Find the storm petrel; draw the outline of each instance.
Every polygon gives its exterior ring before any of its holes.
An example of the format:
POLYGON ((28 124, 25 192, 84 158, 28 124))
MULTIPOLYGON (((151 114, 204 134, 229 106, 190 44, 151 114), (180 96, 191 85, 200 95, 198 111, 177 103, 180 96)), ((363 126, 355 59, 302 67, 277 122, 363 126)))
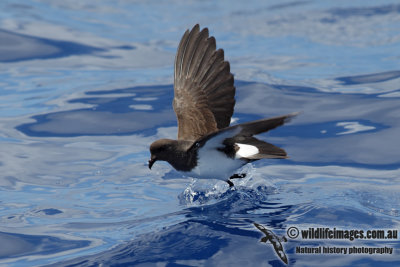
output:
POLYGON ((286 255, 281 242, 287 242, 286 236, 285 238, 284 235, 281 239, 270 230, 266 228, 262 225, 255 223, 253 223, 257 229, 258 229, 264 233, 266 235, 259 241, 265 243, 268 241, 272 244, 276 253, 279 257, 284 263, 288 264, 288 259, 286 255))
POLYGON ((187 176, 206 179, 218 179, 226 181, 229 185, 233 186, 231 179, 245 177, 245 174, 234 173, 237 169, 250 162, 265 158, 287 158, 286 152, 282 149, 267 142, 256 139, 253 135, 263 133, 282 125, 295 115, 296 113, 229 126, 234 109, 235 101, 235 94, 234 79, 228 62, 224 60, 224 51, 220 49, 216 50, 216 42, 214 37, 210 37, 207 27, 200 31, 199 25, 195 25, 191 31, 187 30, 180 41, 175 59, 174 72, 174 93, 173 106, 178 122, 178 140, 162 139, 153 142, 150 147, 151 157, 148 163, 150 169, 157 160, 166 161, 177 170, 182 172, 187 176))

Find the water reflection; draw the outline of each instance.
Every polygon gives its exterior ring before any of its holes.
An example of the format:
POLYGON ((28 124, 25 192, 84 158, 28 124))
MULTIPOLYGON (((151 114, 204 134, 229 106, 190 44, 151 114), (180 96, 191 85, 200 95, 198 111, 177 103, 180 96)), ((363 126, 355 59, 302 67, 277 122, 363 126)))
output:
POLYGON ((57 136, 68 137, 87 135, 125 135, 139 133, 153 134, 157 131, 155 127, 169 126, 175 123, 175 115, 171 109, 173 86, 153 86, 151 87, 137 87, 104 91, 96 91, 88 92, 84 98, 71 99, 67 103, 76 104, 83 104, 90 107, 82 109, 63 111, 34 116, 35 122, 17 126, 17 129, 30 136, 51 137, 57 136))
MULTIPOLYGON (((393 165, 399 163, 399 152, 393 145, 395 136, 400 135, 400 125, 395 118, 397 114, 392 111, 400 109, 397 99, 389 98, 379 98, 375 96, 360 94, 345 95, 336 93, 326 94, 312 88, 306 88, 291 86, 279 86, 256 83, 238 82, 237 99, 241 99, 237 103, 234 116, 241 122, 263 117, 285 114, 295 110, 301 110, 302 114, 289 125, 277 129, 269 133, 269 141, 285 147, 296 161, 307 162, 321 161, 328 162, 348 162, 366 164, 393 165), (308 153, 303 153, 304 146, 309 147, 308 153), (358 153, 349 153, 341 148, 345 148, 358 153), (374 155, 373 163, 366 155, 374 155), (358 134, 363 134, 363 139, 358 138, 358 134)), ((37 122, 19 125, 15 128, 30 136, 51 137, 55 136, 68 137, 87 135, 116 135, 141 134, 154 134, 159 127, 171 126, 176 125, 176 119, 171 107, 173 86, 151 86, 88 92, 85 97, 68 100, 70 104, 83 104, 90 107, 37 115, 32 118, 37 122)))
POLYGON ((74 250, 79 249, 86 248, 90 246, 92 242, 89 240, 70 240, 56 237, 52 236, 32 235, 10 233, 0 232, 0 241, 2 245, 2 249, 0 251, 0 259, 6 259, 26 257, 41 256, 47 256, 56 254, 61 252, 65 252, 69 250, 74 250))
POLYGON ((213 204, 187 208, 182 213, 186 219, 182 222, 166 228, 161 229, 158 233, 150 233, 145 236, 139 236, 126 244, 117 247, 105 253, 77 259, 60 264, 64 266, 76 264, 87 266, 96 265, 100 263, 107 264, 116 264, 139 265, 143 263, 174 263, 198 265, 233 263, 231 253, 249 254, 242 259, 263 260, 271 258, 273 262, 278 261, 273 250, 268 250, 264 247, 259 245, 260 233, 254 228, 252 215, 262 221, 270 227, 279 229, 284 223, 289 214, 295 211, 294 207, 267 201, 269 189, 260 187, 255 189, 244 189, 230 192, 228 199, 221 196, 222 200, 213 204), (263 213, 261 217, 254 212, 263 207, 271 211, 263 213), (241 248, 239 251, 239 243, 241 248))
POLYGON ((363 75, 345 77, 341 77, 337 78, 337 80, 342 82, 347 85, 359 84, 378 83, 396 79, 400 79, 400 71, 392 71, 388 72, 378 73, 363 75))
MULTIPOLYGON (((10 153, 3 153, 2 163, 7 169, 7 179, 2 179, 4 188, 12 191, 1 194, 12 202, 4 206, 9 215, 1 220, 5 223, 27 224, 32 220, 46 224, 53 224, 52 228, 61 231, 85 232, 95 236, 104 235, 104 240, 109 240, 118 235, 127 242, 105 252, 65 262, 65 265, 74 264, 88 265, 106 262, 137 264, 143 263, 220 264, 233 264, 241 254, 245 258, 273 264, 282 264, 272 247, 260 246, 260 234, 252 223, 262 224, 279 236, 283 236, 288 226, 300 224, 336 225, 379 226, 385 224, 393 228, 392 218, 398 216, 399 209, 395 185, 399 180, 398 157, 383 157, 391 153, 398 155, 391 138, 385 138, 388 130, 396 134, 399 130, 398 123, 390 118, 387 111, 400 109, 395 99, 361 94, 347 95, 321 92, 314 88, 238 82, 238 101, 235 117, 238 122, 286 113, 295 109, 304 112, 289 125, 273 131, 263 137, 286 148, 291 156, 290 160, 260 161, 247 167, 248 177, 238 182, 236 190, 229 190, 225 184, 212 181, 191 183, 165 165, 158 166, 155 173, 149 173, 145 165, 148 154, 148 145, 156 138, 176 135, 176 119, 171 107, 172 86, 145 86, 106 90, 94 90, 65 100, 63 111, 53 111, 33 116, 34 122, 25 123, 7 122, 14 130, 25 134, 30 142, 16 143, 4 141, 4 145, 10 153), (24 211, 12 211, 17 200, 12 196, 14 189, 24 195, 23 199, 34 199, 47 194, 47 199, 23 207, 24 211), (371 140, 378 141, 391 149, 374 148, 371 140), (21 164, 32 173, 25 177, 22 171, 15 168, 21 164), (368 159, 368 154, 360 154, 364 149, 376 154, 368 159), (149 109, 137 109, 134 105, 149 105, 149 109), (381 167, 372 169, 369 160, 381 167), (374 102, 373 110, 364 108, 374 102), (367 147, 354 141, 370 143, 367 147), (69 199, 69 205, 63 199, 69 199)), ((287 242, 284 247, 290 263, 303 262, 293 253, 296 242, 287 242)), ((104 245, 107 249, 116 244, 111 242, 104 245)), ((345 263, 350 263, 352 259, 346 258, 345 263)))
MULTIPOLYGON (((239 260, 244 264, 256 261, 261 264, 271 264, 275 266, 285 266, 277 256, 273 246, 265 246, 258 241, 264 236, 254 227, 254 223, 261 224, 273 232, 275 236, 286 236, 287 227, 296 226, 303 230, 313 226, 345 228, 350 224, 353 228, 363 229, 374 227, 385 224, 392 225, 390 218, 383 220, 372 214, 367 214, 363 211, 353 207, 337 206, 334 210, 330 207, 323 207, 316 204, 298 203, 294 205, 285 205, 285 194, 294 194, 294 192, 277 192, 273 194, 263 188, 247 189, 243 188, 237 191, 230 191, 228 199, 223 197, 220 202, 192 207, 184 209, 181 213, 186 219, 182 222, 135 237, 130 241, 105 252, 90 256, 86 256, 62 263, 58 266, 68 266, 72 265, 91 266, 100 264, 113 265, 167 264, 200 265, 237 265, 239 260)), ((296 246, 349 246, 348 241, 329 240, 325 241, 305 241, 292 239, 284 243, 283 248, 287 255, 290 264, 308 265, 313 259, 296 255, 294 251, 296 246)), ((354 258, 334 255, 324 255, 332 265, 350 265, 354 262, 354 258)), ((376 242, 360 241, 356 245, 373 246, 381 246, 398 247, 394 242, 376 242)), ((395 255, 385 255, 385 260, 394 264, 399 261, 395 255)))
POLYGON ((0 38, 1 42, 0 49, 0 62, 13 62, 37 59, 45 59, 63 57, 67 57, 73 55, 92 54, 106 51, 104 49, 67 41, 59 41, 20 34, 0 29, 0 38))

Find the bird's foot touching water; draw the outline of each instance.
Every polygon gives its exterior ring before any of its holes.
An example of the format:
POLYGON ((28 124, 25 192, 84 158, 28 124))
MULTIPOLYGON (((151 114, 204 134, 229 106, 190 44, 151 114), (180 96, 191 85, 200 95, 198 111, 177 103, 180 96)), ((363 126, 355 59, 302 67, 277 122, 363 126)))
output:
POLYGON ((246 173, 242 173, 240 174, 234 174, 228 179, 236 179, 245 178, 246 177, 246 173))
POLYGON ((230 187, 233 187, 234 185, 232 181, 229 180, 232 179, 239 179, 244 178, 246 177, 246 173, 243 173, 239 174, 233 174, 226 182, 228 183, 230 187))

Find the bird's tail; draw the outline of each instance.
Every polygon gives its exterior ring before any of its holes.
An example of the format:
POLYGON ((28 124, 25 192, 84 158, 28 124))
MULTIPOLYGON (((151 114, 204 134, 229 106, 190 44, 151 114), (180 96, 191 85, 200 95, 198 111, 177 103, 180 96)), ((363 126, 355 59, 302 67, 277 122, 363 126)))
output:
POLYGON ((270 130, 280 126, 289 121, 293 117, 299 113, 292 113, 287 115, 265 119, 258 120, 228 127, 221 130, 202 137, 202 138, 195 142, 190 149, 192 149, 198 146, 208 146, 208 148, 220 149, 222 144, 226 146, 221 150, 226 150, 225 152, 229 154, 230 153, 236 157, 244 158, 250 160, 255 160, 265 158, 287 158, 287 154, 283 149, 266 142, 258 139, 253 136, 270 130), (240 145, 245 145, 241 147, 240 145))
POLYGON ((299 113, 292 113, 287 115, 254 121, 233 126, 229 127, 236 130, 233 137, 224 141, 229 142, 237 144, 242 144, 249 145, 258 149, 258 152, 255 154, 248 154, 243 157, 250 160, 256 160, 266 158, 288 158, 287 154, 285 150, 267 142, 258 139, 253 136, 270 130, 280 126, 289 121, 293 117, 299 113))

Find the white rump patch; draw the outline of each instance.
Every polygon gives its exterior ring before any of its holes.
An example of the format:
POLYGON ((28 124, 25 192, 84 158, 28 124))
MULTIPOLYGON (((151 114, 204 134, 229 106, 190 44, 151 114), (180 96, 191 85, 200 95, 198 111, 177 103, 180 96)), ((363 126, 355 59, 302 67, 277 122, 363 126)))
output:
POLYGON ((239 146, 239 150, 237 152, 236 151, 235 158, 245 158, 250 157, 259 153, 259 149, 255 146, 244 144, 237 143, 235 144, 239 146))

